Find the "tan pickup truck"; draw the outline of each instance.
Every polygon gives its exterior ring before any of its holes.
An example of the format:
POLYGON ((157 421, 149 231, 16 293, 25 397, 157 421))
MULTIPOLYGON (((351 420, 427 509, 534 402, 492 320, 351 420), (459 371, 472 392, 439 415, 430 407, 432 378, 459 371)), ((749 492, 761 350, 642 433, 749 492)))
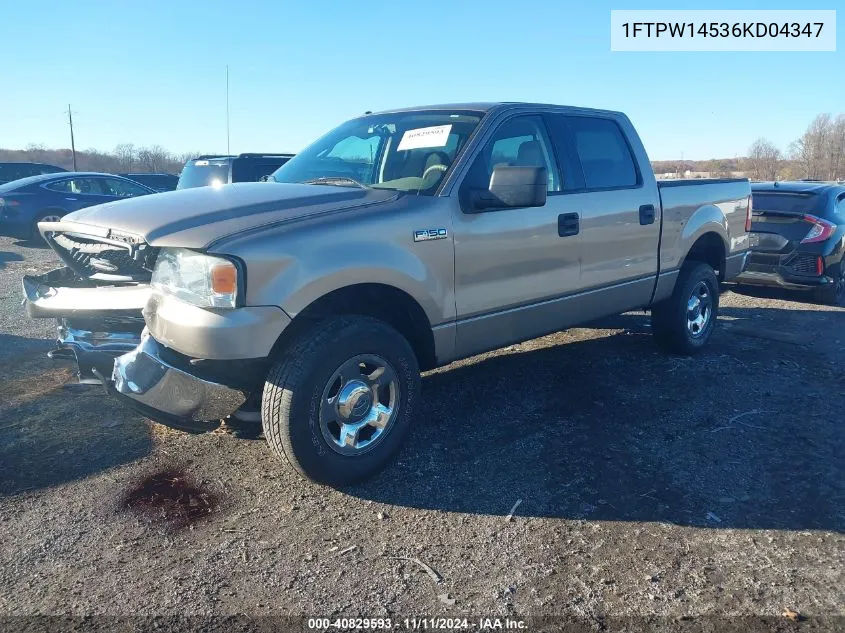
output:
POLYGON ((421 370, 630 309, 651 308, 653 335, 670 351, 690 355, 706 344, 716 325, 720 282, 742 272, 749 247, 750 189, 747 180, 656 181, 640 139, 626 116, 616 112, 536 104, 492 103, 410 108, 362 116, 336 127, 277 170, 270 181, 181 190, 90 207, 38 228, 66 266, 43 276, 22 279, 29 315, 59 319, 58 347, 50 355, 77 360, 81 381, 99 384, 155 421, 190 431, 213 430, 225 417, 260 420, 269 445, 300 472, 317 481, 340 486, 375 473, 397 452, 412 423, 418 406, 421 370))

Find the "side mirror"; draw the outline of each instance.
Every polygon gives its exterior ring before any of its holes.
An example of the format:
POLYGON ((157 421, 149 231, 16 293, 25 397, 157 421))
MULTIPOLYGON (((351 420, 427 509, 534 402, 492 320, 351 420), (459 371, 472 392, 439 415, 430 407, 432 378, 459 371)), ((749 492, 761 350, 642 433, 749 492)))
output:
POLYGON ((473 206, 475 210, 535 207, 540 207, 545 205, 547 197, 548 177, 546 168, 534 166, 509 166, 501 165, 495 167, 490 178, 488 189, 474 192, 473 206))

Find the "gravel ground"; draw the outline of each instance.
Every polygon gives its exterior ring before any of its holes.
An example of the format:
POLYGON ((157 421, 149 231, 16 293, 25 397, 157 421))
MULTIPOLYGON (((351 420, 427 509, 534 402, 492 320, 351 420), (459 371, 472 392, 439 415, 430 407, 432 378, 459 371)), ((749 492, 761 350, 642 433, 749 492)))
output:
POLYGON ((695 359, 669 357, 654 348, 643 313, 627 314, 592 327, 570 330, 460 362, 426 375, 419 421, 397 463, 369 483, 337 491, 304 482, 273 457, 263 440, 238 439, 225 429, 197 437, 169 431, 117 406, 98 389, 74 385, 69 367, 45 359, 53 324, 28 320, 20 306, 19 276, 54 264, 50 251, 0 237, 0 587, 0 615, 59 614, 384 616, 389 615, 564 616, 602 627, 618 618, 704 616, 772 616, 785 623, 784 608, 799 612, 821 628, 845 628, 845 431, 842 424, 845 311, 802 302, 803 295, 729 290, 723 295, 722 325, 709 348, 695 359), (127 496, 145 476, 170 471, 169 481, 199 487, 191 498, 209 510, 202 518, 176 522, 124 509, 127 496))

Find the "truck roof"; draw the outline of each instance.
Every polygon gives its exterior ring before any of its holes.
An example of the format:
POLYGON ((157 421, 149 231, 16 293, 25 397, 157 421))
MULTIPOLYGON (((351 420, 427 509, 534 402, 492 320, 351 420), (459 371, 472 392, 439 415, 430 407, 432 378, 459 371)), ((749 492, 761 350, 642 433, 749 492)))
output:
POLYGON ((524 102, 503 102, 476 102, 441 104, 408 107, 384 110, 367 114, 385 114, 402 112, 456 110, 473 111, 481 113, 486 113, 494 110, 506 108, 531 109, 539 109, 558 108, 576 111, 592 112, 619 115, 625 115, 617 111, 556 104, 524 102))

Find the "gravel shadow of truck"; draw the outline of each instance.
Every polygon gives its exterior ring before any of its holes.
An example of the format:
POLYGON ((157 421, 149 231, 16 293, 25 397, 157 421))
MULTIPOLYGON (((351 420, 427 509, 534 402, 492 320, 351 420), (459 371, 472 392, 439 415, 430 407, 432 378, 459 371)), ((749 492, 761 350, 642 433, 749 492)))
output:
MULTIPOLYGON (((655 521, 694 526, 845 531, 845 462, 841 458, 844 446, 842 366, 811 347, 720 331, 712 348, 694 359, 665 356, 656 349, 648 333, 648 317, 628 314, 601 325, 625 330, 614 335, 573 341, 570 332, 553 335, 561 344, 531 349, 535 342, 430 374, 424 382, 420 419, 398 464, 374 481, 347 489, 359 497, 405 506, 477 514, 506 515, 519 498, 516 515, 616 521, 655 521)), ((735 322, 756 323, 781 316, 781 310, 725 309, 735 322)), ((806 312, 806 317, 823 323, 825 331, 843 331, 845 312, 806 312)), ((607 332, 582 330, 579 338, 607 332)))

